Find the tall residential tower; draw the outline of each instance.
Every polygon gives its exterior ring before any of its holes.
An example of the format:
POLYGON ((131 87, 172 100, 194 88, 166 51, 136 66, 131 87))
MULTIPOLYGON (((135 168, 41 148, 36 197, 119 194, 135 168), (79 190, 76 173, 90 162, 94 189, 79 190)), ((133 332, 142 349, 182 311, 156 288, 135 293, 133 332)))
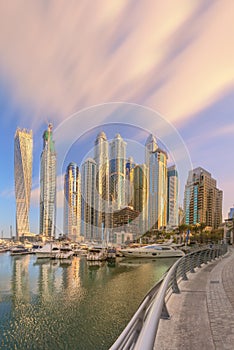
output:
POLYGON ((43 150, 41 156, 40 181, 40 234, 41 234, 47 237, 55 237, 56 208, 56 155, 53 138, 52 131, 52 124, 49 124, 47 129, 43 135, 43 150))
POLYGON ((96 191, 96 180, 97 164, 92 158, 88 158, 82 165, 81 189, 81 198, 82 218, 82 222, 81 229, 82 233, 86 239, 90 240, 94 240, 99 239, 97 232, 97 213, 96 206, 97 208, 96 191))
POLYGON ((80 191, 80 178, 79 169, 76 163, 71 162, 68 166, 64 178, 64 233, 67 237, 73 241, 80 241, 80 231, 81 211, 81 207, 80 202, 81 198, 80 191))
POLYGON ((211 174, 203 168, 199 167, 195 169, 190 171, 187 182, 185 187, 184 202, 185 224, 199 224, 203 223, 215 229, 222 223, 222 191, 216 187, 216 180, 212 178, 211 174))
POLYGON ((171 228, 178 226, 178 216, 179 212, 178 201, 178 173, 176 169, 175 165, 168 167, 167 172, 167 179, 168 187, 167 192, 168 190, 167 207, 167 225, 170 229, 171 228))
POLYGON ((163 228, 166 226, 167 216, 167 153, 163 150, 158 147, 155 137, 152 135, 150 135, 147 140, 145 145, 146 149, 146 165, 148 169, 148 226, 149 230, 158 230, 163 228))
POLYGON ((27 235, 30 231, 29 221, 30 199, 31 194, 32 172, 32 152, 33 144, 32 131, 28 131, 25 129, 21 129, 17 128, 14 141, 14 168, 15 186, 16 208, 16 237, 18 238, 24 235, 27 235))
POLYGON ((96 141, 95 139, 94 157, 97 167, 96 181, 97 201, 96 205, 97 211, 97 225, 99 233, 99 238, 100 240, 103 233, 102 231, 105 227, 109 227, 110 223, 109 206, 109 154, 108 149, 109 145, 106 136, 104 132, 100 132, 97 136, 96 141))
POLYGON ((109 171, 110 177, 110 181, 109 185, 110 191, 110 195, 112 203, 117 210, 121 209, 122 207, 126 205, 125 196, 125 173, 126 151, 126 144, 120 135, 121 134, 116 134, 114 139, 110 143, 110 167, 109 171))

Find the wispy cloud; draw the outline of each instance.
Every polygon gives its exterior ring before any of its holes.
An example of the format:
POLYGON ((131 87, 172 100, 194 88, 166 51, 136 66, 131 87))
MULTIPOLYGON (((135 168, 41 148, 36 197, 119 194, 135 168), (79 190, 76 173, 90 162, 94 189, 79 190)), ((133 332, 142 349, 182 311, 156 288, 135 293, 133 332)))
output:
POLYGON ((0 192, 0 197, 7 198, 11 198, 15 196, 15 191, 13 187, 11 188, 7 188, 4 190, 0 192))
POLYGON ((231 43, 233 36, 233 21, 234 3, 229 1, 207 1, 205 6, 203 1, 189 2, 185 0, 157 2, 150 0, 146 3, 120 0, 91 2, 71 0, 67 3, 53 0, 49 2, 34 2, 26 0, 23 7, 21 1, 7 2, 0 2, 1 23, 0 40, 0 70, 11 85, 11 89, 16 103, 31 110, 32 125, 52 117, 57 123, 70 114, 81 108, 108 101, 127 101, 145 104, 158 110, 170 120, 183 120, 211 103, 227 90, 233 88, 234 72, 234 47, 231 43))

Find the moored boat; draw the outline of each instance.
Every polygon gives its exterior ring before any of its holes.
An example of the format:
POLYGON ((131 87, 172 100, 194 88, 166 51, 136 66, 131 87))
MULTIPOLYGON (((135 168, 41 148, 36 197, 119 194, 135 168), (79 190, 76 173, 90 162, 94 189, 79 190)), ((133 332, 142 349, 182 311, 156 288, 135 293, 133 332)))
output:
POLYGON ((35 250, 36 255, 38 259, 41 258, 55 258, 56 254, 58 254, 60 250, 59 246, 55 244, 51 243, 47 243, 41 248, 35 250))
POLYGON ((169 245, 154 244, 150 245, 141 247, 133 248, 120 249, 120 253, 125 257, 140 258, 160 258, 177 257, 181 257, 185 255, 185 253, 181 250, 169 245))
POLYGON ((107 251, 107 259, 116 259, 116 249, 114 248, 108 248, 107 251))
POLYGON ((24 248, 26 247, 23 245, 18 245, 10 249, 10 255, 13 256, 18 255, 22 255, 29 254, 30 252, 28 248, 24 248))
POLYGON ((0 253, 3 253, 8 251, 10 249, 8 247, 4 245, 0 245, 0 253))
POLYGON ((59 250, 56 254, 54 258, 57 259, 70 259, 74 254, 74 253, 71 248, 72 247, 70 247, 66 245, 65 246, 61 246, 59 250))
POLYGON ((87 255, 87 261, 103 261, 107 260, 107 250, 104 248, 93 247, 89 248, 87 255))

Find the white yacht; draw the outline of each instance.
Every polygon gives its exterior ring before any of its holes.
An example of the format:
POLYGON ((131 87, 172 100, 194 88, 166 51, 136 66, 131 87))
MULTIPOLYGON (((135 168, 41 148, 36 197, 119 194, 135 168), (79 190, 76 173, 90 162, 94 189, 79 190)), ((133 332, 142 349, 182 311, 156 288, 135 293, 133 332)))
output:
POLYGON ((74 254, 74 253, 70 246, 66 245, 62 246, 61 246, 59 250, 56 254, 54 258, 57 259, 70 259, 74 254))
POLYGON ((29 254, 29 249, 27 248, 25 248, 25 246, 21 244, 17 245, 11 248, 10 250, 10 254, 11 256, 18 255, 22 255, 29 254))
POLYGON ((56 254, 58 254, 60 250, 60 247, 58 245, 51 243, 46 243, 42 248, 35 250, 35 251, 37 258, 55 258, 56 256, 56 254))
POLYGON ((185 255, 183 251, 174 247, 169 245, 153 244, 152 245, 142 246, 144 247, 131 248, 121 249, 119 250, 121 254, 125 257, 140 258, 140 257, 145 258, 160 258, 177 257, 181 257, 185 255))
POLYGON ((90 247, 87 254, 87 261, 103 261, 107 260, 107 250, 105 248, 95 247, 90 247))

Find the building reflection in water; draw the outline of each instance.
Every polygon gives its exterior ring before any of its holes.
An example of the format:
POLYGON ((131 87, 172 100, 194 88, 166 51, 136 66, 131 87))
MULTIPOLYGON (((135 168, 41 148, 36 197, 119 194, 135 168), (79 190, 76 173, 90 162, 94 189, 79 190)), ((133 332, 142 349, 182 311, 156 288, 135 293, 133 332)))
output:
POLYGON ((67 296, 76 294, 81 287, 80 274, 80 258, 73 258, 73 260, 63 261, 44 259, 37 260, 29 255, 26 256, 12 257, 12 276, 11 280, 12 300, 16 302, 23 301, 29 303, 31 302, 33 297, 37 296, 37 300, 41 300, 43 302, 48 302, 52 300, 57 293, 66 293, 67 296))
POLYGON ((28 255, 26 256, 16 256, 12 257, 12 298, 14 302, 24 301, 26 302, 30 302, 30 293, 29 272, 29 268, 30 256, 28 255))

